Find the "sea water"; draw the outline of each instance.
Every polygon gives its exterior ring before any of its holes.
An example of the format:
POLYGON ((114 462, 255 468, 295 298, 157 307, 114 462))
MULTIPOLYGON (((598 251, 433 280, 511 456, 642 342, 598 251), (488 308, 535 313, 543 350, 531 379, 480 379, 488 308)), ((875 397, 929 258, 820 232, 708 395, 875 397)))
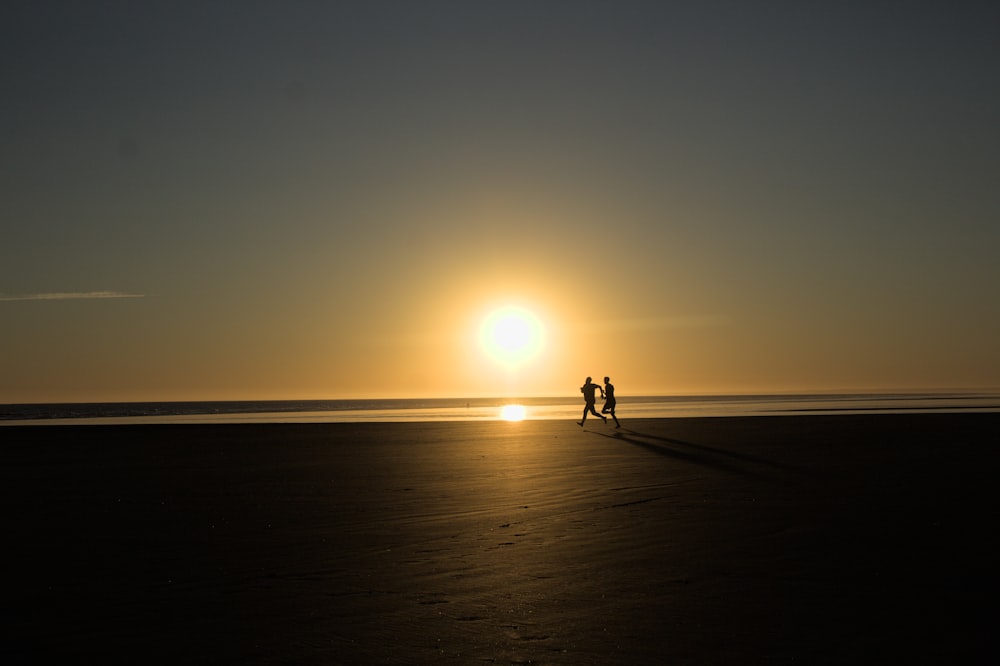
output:
MULTIPOLYGON (((31 424, 224 423, 313 423, 491 421, 504 419, 504 407, 513 404, 523 406, 523 417, 528 420, 580 419, 583 408, 582 400, 566 397, 514 398, 267 401, 173 402, 25 404, 0 405, 0 425, 31 424)), ((1000 391, 971 391, 967 392, 920 392, 754 395, 618 396, 617 413, 620 419, 851 413, 872 413, 1000 411, 1000 391)))

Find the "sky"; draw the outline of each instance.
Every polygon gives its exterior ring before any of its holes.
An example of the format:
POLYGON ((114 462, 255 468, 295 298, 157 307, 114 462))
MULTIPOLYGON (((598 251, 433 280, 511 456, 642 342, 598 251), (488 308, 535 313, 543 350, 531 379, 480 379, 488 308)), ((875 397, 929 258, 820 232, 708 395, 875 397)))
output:
POLYGON ((287 399, 576 395, 585 377, 610 375, 620 395, 1000 387, 1000 51, 996 46, 1000 12, 988 3, 862 2, 405 2, 14 2, 0 13, 0 402, 287 399), (511 306, 529 314, 534 338, 525 358, 493 354, 481 328, 492 312, 511 306))

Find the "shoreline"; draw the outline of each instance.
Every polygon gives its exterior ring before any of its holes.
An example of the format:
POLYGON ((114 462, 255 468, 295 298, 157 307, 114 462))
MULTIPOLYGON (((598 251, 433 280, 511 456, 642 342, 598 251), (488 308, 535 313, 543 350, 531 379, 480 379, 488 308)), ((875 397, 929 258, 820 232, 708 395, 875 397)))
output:
MULTIPOLYGON (((509 420, 503 408, 512 404, 523 408, 523 420, 570 420, 579 415, 583 405, 574 399, 546 397, 530 398, 442 399, 342 400, 101 403, 71 403, 0 405, 0 427, 23 425, 96 425, 246 423, 352 423, 369 422, 400 423, 484 421, 509 420)), ((821 415, 841 413, 856 414, 1000 412, 1000 393, 993 391, 944 392, 682 396, 632 396, 619 402, 620 411, 625 418, 694 418, 720 416, 821 415)))
POLYGON ((89 660, 387 663, 427 662, 578 663, 977 663, 995 658, 997 494, 993 481, 1000 413, 890 415, 770 416, 626 420, 621 428, 561 421, 313 424, 15 426, 5 429, 2 493, 12 562, 8 625, 15 637, 0 651, 14 661, 89 660))

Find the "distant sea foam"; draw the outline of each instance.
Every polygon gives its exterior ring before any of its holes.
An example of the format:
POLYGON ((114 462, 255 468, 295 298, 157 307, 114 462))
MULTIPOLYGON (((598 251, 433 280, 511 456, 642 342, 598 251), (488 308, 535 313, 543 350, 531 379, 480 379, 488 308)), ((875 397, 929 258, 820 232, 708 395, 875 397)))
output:
MULTIPOLYGON (((531 420, 580 419, 583 401, 560 397, 541 398, 408 399, 361 400, 172 402, 22 404, 0 405, 0 425, 33 424, 224 423, 282 422, 286 423, 483 421, 502 420, 501 411, 505 405, 516 404, 524 406, 525 418, 531 420)), ((674 396, 619 396, 617 412, 620 419, 801 414, 1000 411, 1000 391, 979 392, 869 393, 833 394, 674 396)))

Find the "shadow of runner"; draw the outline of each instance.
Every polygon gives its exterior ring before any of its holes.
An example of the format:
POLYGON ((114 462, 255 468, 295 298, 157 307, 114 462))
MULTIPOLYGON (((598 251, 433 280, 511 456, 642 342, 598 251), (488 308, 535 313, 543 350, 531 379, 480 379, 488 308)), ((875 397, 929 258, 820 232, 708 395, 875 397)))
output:
POLYGON ((765 467, 776 470, 814 477, 819 476, 813 471, 800 467, 758 457, 676 439, 638 432, 631 429, 625 428, 612 433, 592 432, 601 436, 623 441, 657 454, 693 464, 703 465, 735 473, 754 474, 752 466, 765 467), (652 442, 643 440, 656 440, 652 442))

